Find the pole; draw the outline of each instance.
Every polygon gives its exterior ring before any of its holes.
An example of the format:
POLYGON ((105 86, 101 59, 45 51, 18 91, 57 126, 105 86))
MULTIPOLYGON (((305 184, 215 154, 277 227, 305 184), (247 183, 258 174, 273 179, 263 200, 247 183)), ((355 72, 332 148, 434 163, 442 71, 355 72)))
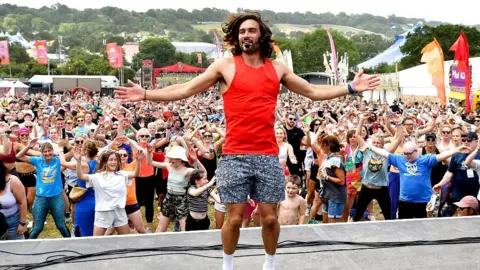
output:
POLYGON ((50 64, 48 56, 48 53, 47 55, 47 75, 50 76, 50 64))
POLYGON ((12 78, 12 75, 11 64, 9 64, 9 68, 10 78, 12 78))

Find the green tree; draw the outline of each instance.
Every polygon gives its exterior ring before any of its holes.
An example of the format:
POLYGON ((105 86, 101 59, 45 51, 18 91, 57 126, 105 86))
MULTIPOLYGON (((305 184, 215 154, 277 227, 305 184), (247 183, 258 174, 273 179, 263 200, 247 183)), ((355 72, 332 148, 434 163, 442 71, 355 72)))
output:
POLYGON ((98 59, 94 59, 88 66, 87 69, 87 73, 90 75, 104 75, 110 73, 112 69, 111 68, 107 60, 106 60, 102 58, 96 58, 98 59))
POLYGON ((459 37, 461 31, 464 31, 470 45, 470 57, 480 56, 480 46, 476 46, 480 43, 480 33, 476 28, 459 25, 442 25, 435 27, 425 26, 421 29, 417 29, 413 34, 409 34, 406 44, 400 48, 405 57, 401 61, 402 68, 410 68, 421 64, 421 50, 436 37, 441 46, 443 51, 445 60, 452 60, 454 56, 454 52, 448 50, 459 37))
POLYGON ((175 63, 175 53, 176 49, 171 42, 166 39, 162 38, 150 38, 141 42, 139 48, 139 52, 136 58, 137 60, 150 59, 154 60, 154 66, 159 67, 169 65, 175 63))

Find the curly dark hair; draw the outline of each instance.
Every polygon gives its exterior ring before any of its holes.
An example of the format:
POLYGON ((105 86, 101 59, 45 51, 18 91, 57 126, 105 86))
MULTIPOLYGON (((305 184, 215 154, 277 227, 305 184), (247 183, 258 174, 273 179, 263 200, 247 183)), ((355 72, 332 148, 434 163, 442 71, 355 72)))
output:
POLYGON ((262 57, 266 58, 270 58, 273 50, 272 43, 275 41, 271 39, 272 33, 269 27, 262 21, 261 16, 258 12, 248 11, 243 13, 231 14, 229 17, 227 22, 222 24, 222 30, 225 34, 223 41, 227 44, 231 46, 231 51, 233 55, 242 55, 242 49, 239 40, 239 35, 240 25, 247 20, 254 20, 259 24, 261 35, 258 41, 260 44, 260 49, 262 57))

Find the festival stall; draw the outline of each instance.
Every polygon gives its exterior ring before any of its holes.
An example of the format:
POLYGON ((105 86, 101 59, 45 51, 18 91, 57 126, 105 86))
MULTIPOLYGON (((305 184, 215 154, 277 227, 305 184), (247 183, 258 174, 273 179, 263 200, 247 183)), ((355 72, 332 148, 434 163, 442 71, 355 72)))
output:
POLYGON ((156 87, 160 87, 165 84, 170 84, 181 83, 189 80, 193 77, 197 76, 200 73, 202 73, 207 69, 193 66, 178 62, 176 64, 159 68, 153 68, 153 85, 156 87), (157 82, 157 77, 159 78, 158 83, 157 82))

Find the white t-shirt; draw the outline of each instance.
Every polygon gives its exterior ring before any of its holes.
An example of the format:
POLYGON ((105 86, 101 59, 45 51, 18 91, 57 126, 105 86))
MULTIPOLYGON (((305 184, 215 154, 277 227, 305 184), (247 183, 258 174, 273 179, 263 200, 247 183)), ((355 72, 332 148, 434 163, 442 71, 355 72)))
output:
POLYGON ((113 210, 117 208, 125 208, 126 202, 127 186, 131 186, 132 182, 128 177, 128 173, 125 171, 120 171, 115 173, 111 172, 103 172, 89 175, 89 186, 92 186, 95 191, 95 211, 108 211, 113 210))
POLYGON ((90 132, 90 130, 94 130, 98 127, 97 126, 96 124, 92 122, 93 123, 87 124, 89 125, 85 124, 85 126, 90 132))

